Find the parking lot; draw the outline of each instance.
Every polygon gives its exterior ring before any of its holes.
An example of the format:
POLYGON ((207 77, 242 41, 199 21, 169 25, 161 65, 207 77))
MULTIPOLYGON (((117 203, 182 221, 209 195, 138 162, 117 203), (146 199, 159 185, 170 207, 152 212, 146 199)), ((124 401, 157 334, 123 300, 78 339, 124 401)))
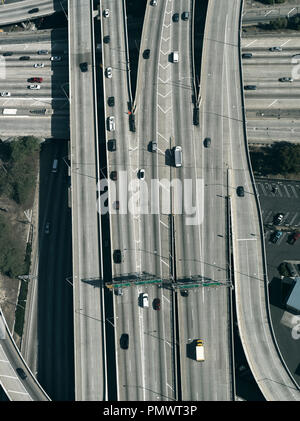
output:
POLYGON ((278 267, 282 261, 294 262, 294 268, 296 268, 300 277, 300 268, 297 263, 300 263, 300 238, 293 245, 288 242, 291 232, 300 230, 300 181, 268 179, 256 178, 256 184, 260 201, 265 231, 265 239, 269 285, 270 305, 274 331, 282 354, 291 372, 300 386, 300 339, 297 340, 292 337, 293 319, 294 316, 286 310, 285 303, 289 295, 289 291, 283 284, 278 271, 278 267), (282 229, 283 234, 275 244, 269 240, 275 229, 282 229), (285 214, 281 224, 275 228, 273 223, 274 217, 279 213, 285 214))

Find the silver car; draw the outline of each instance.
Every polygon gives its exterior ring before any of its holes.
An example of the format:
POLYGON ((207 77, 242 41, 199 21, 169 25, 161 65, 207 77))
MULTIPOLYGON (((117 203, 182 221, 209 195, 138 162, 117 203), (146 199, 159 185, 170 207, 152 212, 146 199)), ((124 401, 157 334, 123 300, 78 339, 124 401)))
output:
POLYGON ((107 67, 106 70, 106 77, 108 78, 112 78, 112 68, 111 67, 107 67))
POLYGON ((28 89, 35 90, 39 90, 40 89, 40 85, 38 84, 30 84, 29 86, 28 84, 28 89))
POLYGON ((114 116, 110 116, 110 118, 109 116, 107 120, 108 126, 108 130, 110 131, 114 131, 115 129, 115 118, 114 116))
POLYGON ((103 16, 106 18, 110 16, 110 12, 109 9, 105 9, 103 13, 103 16))
POLYGON ((7 97, 11 96, 11 93, 6 91, 2 92, 0 92, 0 96, 3 97, 7 97))
POLYGON ((33 65, 35 66, 33 67, 38 68, 43 68, 44 67, 44 63, 37 63, 33 65))

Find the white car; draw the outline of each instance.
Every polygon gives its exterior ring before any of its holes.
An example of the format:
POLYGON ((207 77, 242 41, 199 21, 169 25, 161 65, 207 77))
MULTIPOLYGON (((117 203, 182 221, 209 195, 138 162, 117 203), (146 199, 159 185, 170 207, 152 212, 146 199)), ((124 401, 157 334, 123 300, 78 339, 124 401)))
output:
POLYGON ((52 61, 61 61, 62 57, 61 59, 61 56, 53 56, 49 59, 52 61))
POLYGON ((110 16, 110 12, 109 9, 105 9, 103 13, 103 16, 106 18, 110 16))
POLYGON ((5 92, 0 92, 0 96, 3 97, 7 97, 11 96, 11 93, 9 92, 3 91, 5 92))
POLYGON ((38 68, 43 68, 44 67, 44 63, 37 63, 33 65, 35 66, 33 67, 38 68))
POLYGON ((289 77, 283 77, 278 79, 280 80, 278 81, 283 82, 293 82, 293 78, 289 77))
POLYGON ((149 3, 153 6, 157 6, 157 0, 151 0, 151 3, 149 3))
POLYGON ((115 129, 115 118, 114 116, 110 116, 110 118, 109 116, 107 120, 108 124, 108 130, 110 131, 114 131, 115 129))
POLYGON ((142 293, 141 296, 141 302, 143 307, 149 307, 149 298, 147 293, 142 293))
POLYGON ((35 90, 39 90, 40 89, 40 85, 38 84, 30 84, 29 86, 28 84, 28 89, 35 90))
POLYGON ((108 78, 112 78, 112 68, 111 67, 107 67, 106 70, 106 77, 108 78))
POLYGON ((138 176, 140 180, 144 180, 145 178, 145 171, 144 169, 140 169, 138 173, 138 176))

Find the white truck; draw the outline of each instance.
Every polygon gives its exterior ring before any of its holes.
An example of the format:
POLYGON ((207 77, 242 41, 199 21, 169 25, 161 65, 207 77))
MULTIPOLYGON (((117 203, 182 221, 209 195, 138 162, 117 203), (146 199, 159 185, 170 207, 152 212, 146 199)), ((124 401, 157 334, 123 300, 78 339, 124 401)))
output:
POLYGON ((5 115, 16 115, 17 113, 17 109, 13 109, 5 108, 2 110, 2 114, 5 115))
POLYGON ((203 340, 198 339, 196 343, 196 360, 199 361, 203 361, 205 360, 204 353, 204 344, 203 340))

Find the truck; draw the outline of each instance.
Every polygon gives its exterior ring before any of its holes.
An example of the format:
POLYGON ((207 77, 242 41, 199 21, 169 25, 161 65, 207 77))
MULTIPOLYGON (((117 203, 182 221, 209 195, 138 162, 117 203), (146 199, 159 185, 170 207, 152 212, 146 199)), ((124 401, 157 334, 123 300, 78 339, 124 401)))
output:
POLYGON ((204 355, 204 344, 203 340, 198 339, 196 342, 196 360, 199 361, 203 361, 205 360, 204 355))
POLYGON ((16 115, 17 113, 17 109, 14 109, 4 108, 2 112, 3 115, 16 115))

